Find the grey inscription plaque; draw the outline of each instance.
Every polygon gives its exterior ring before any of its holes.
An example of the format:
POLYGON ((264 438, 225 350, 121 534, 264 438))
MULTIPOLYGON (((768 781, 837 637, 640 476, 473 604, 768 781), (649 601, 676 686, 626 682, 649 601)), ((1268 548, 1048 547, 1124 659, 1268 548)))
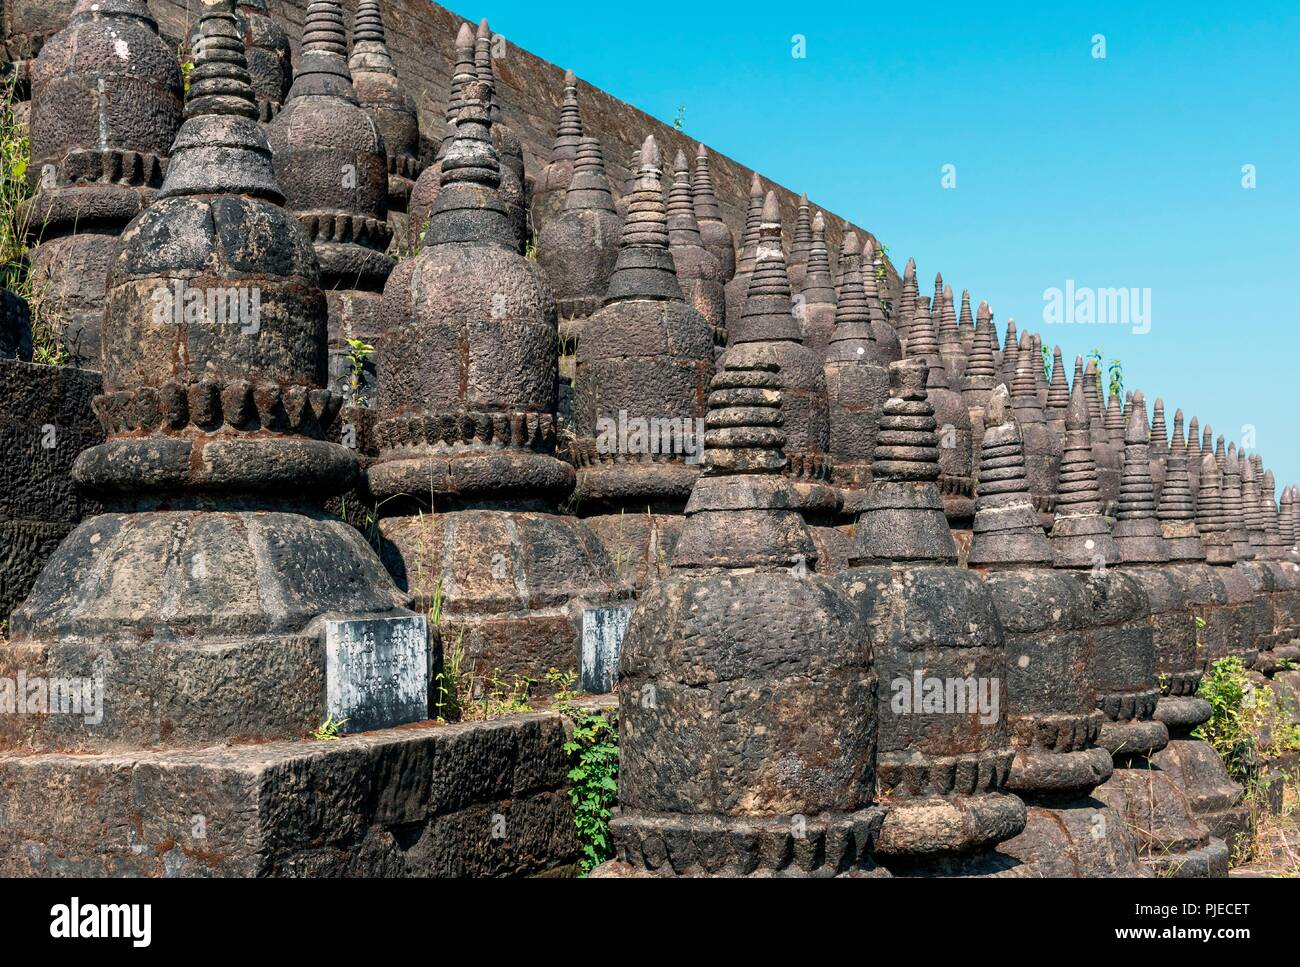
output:
POLYGON ((604 607, 583 610, 583 619, 580 685, 583 691, 594 694, 600 694, 612 691, 617 678, 617 672, 622 641, 626 633, 632 608, 604 607))
POLYGON ((427 719, 429 703, 429 630, 425 616, 327 621, 325 625, 327 714, 336 721, 347 720, 340 731, 351 733, 375 730, 427 719))

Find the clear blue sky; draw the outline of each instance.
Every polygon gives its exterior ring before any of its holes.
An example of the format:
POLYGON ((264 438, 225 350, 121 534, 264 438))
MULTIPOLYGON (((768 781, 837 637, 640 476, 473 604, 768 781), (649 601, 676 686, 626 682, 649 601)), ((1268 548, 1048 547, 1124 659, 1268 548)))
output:
POLYGON ((1296 288, 1300 265, 1300 10, 1295 3, 1154 3, 1008 4, 847 5, 839 2, 655 5, 606 4, 495 1, 455 6, 466 17, 487 16, 507 38, 667 122, 685 105, 686 132, 879 235, 900 267, 915 256, 924 295, 939 269, 954 289, 991 302, 1000 328, 1010 316, 1061 345, 1069 360, 1096 347, 1123 360, 1127 385, 1182 409, 1234 440, 1252 423, 1258 448, 1283 483, 1300 481, 1300 350, 1296 288), (1151 332, 1118 325, 1043 325, 1044 290, 1072 279, 1081 287, 1151 289, 1151 332), (941 188, 941 168, 956 166, 957 188, 941 188), (1242 188, 1242 165, 1255 165, 1257 188, 1242 188), (806 58, 791 56, 795 34, 806 37, 806 58), (1106 59, 1092 57, 1095 34, 1105 36, 1106 59))

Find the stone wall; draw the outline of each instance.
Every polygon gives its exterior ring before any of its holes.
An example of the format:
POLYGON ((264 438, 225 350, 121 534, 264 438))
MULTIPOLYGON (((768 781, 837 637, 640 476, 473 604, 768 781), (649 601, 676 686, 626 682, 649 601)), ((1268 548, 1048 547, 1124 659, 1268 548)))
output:
MULTIPOLYGON (((453 41, 462 17, 426 0, 385 0, 384 9, 389 46, 419 108, 422 134, 427 139, 440 137, 454 56, 453 41)), ((509 42, 505 56, 496 60, 504 117, 522 139, 528 176, 535 177, 549 158, 563 92, 564 70, 509 42)), ((586 131, 600 139, 605 150, 607 169, 617 191, 628 177, 627 160, 648 133, 656 135, 668 164, 680 147, 693 159, 696 141, 592 86, 580 82, 579 101, 586 131)), ((710 168, 724 216, 739 241, 742 234, 752 170, 715 151, 710 168)), ((0 0, 5 6, 6 50, 13 59, 31 56, 44 38, 30 33, 13 33, 10 23, 46 23, 62 8, 71 9, 74 0, 0 0), (20 9, 34 5, 49 12, 37 17, 20 9)), ((198 6, 196 0, 148 0, 165 38, 179 46, 194 22, 198 6)), ((296 52, 309 0, 268 0, 269 11, 285 25, 296 52)), ((798 194, 778 185, 787 235, 795 224, 798 194)), ((833 259, 838 250, 843 219, 827 211, 828 239, 833 259)), ((344 0, 350 26, 357 0, 344 0)), ((897 284, 897 275, 890 269, 891 287, 897 284)), ((570 65, 580 74, 582 65, 570 65)))
POLYGON ((97 506, 78 494, 69 475, 75 458, 85 449, 103 442, 102 429, 91 411, 91 401, 102 389, 98 372, 67 367, 44 366, 7 359, 0 362, 0 451, 7 455, 0 476, 0 619, 6 622, 10 613, 27 595, 48 558, 66 534, 87 515, 97 512, 97 506))
POLYGON ((575 871, 579 850, 568 792, 565 721, 555 714, 527 714, 481 723, 436 726, 428 723, 316 742, 286 742, 199 750, 68 756, 0 755, 0 876, 304 876, 463 877, 566 875, 575 871))

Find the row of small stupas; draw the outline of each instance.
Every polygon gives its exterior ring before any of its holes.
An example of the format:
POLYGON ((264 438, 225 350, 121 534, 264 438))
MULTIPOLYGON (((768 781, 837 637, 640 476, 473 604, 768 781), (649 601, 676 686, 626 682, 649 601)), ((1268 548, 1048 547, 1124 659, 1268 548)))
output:
POLYGON ((1238 654, 1281 690, 1294 689, 1300 630, 1299 500, 1250 457, 1176 413, 1170 438, 1160 403, 1105 397, 1094 365, 1045 372, 1039 339, 1010 325, 1000 347, 991 311, 937 281, 933 300, 920 296, 912 263, 897 299, 882 297, 883 256, 849 232, 832 265, 823 219, 804 203, 787 254, 776 198, 757 181, 738 248, 713 199, 707 153, 674 159, 670 185, 653 137, 639 148, 634 179, 615 195, 569 85, 552 162, 530 192, 516 139, 498 119, 488 25, 461 27, 444 139, 431 168, 388 161, 414 134, 385 56, 379 2, 361 0, 350 61, 339 0, 310 3, 299 68, 281 105, 264 95, 234 0, 204 0, 188 93, 141 0, 85 0, 33 66, 32 132, 40 267, 81 293, 79 332, 99 346, 105 388, 95 407, 108 439, 77 459, 75 482, 106 506, 62 543, 14 619, 4 662, 35 675, 106 666, 116 700, 102 726, 51 717, 33 733, 0 738, 38 751, 218 744, 236 736, 291 739, 320 723, 319 666, 306 630, 323 614, 399 614, 434 606, 482 668, 536 675, 576 663, 584 608, 636 600, 622 654, 619 858, 602 873, 1221 875, 1250 818, 1220 759, 1190 732, 1210 715, 1196 691, 1207 661, 1238 654), (177 285, 260 289, 257 325, 158 315, 156 292, 177 285), (338 389, 349 337, 376 343, 369 407, 347 406, 338 389), (322 504, 359 483, 377 514, 380 554, 322 504), (572 417, 560 411, 561 356, 569 356, 572 417), (404 232, 419 253, 393 263, 391 232, 404 232), (358 95, 382 90, 389 120, 358 95), (334 443, 361 426, 357 451, 334 443), (91 88, 132 96, 79 97, 91 88))

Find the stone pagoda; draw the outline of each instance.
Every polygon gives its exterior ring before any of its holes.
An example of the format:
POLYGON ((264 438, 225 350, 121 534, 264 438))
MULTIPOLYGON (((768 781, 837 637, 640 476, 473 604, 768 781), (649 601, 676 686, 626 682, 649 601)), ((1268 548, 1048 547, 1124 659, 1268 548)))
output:
MULTIPOLYGON (((1008 787, 1027 802, 1025 832, 1001 845, 1000 852, 1021 861, 1028 876, 1137 876, 1137 847, 1117 815, 1090 795, 1095 787, 1109 778, 1113 769, 1110 753, 1096 744, 1105 715, 1098 709, 1091 671, 1095 649, 1111 630, 1107 622, 1097 622, 1093 602, 1106 591, 1092 574, 1050 568, 1053 558, 1030 492, 1024 449, 1005 386, 999 386, 990 399, 981 461, 971 565, 983 575, 1004 630, 1007 659, 1007 726, 1013 751, 1008 787)), ((1076 520, 1082 523, 1088 497, 1096 507, 1096 482, 1087 441, 1076 440, 1075 450, 1086 463, 1075 478, 1076 520)), ((1078 411, 1085 409, 1080 386, 1078 411)))
MULTIPOLYGON (((382 331, 381 308, 383 289, 395 262, 386 252, 392 235, 388 223, 389 165, 385 143, 376 122, 360 107, 347 62, 347 42, 341 0, 313 0, 309 5, 298 72, 284 107, 266 129, 273 150, 277 180, 286 194, 286 207, 300 218, 313 241, 329 306, 330 386, 341 392, 353 383, 356 364, 350 357, 349 339, 373 343, 382 331)), ((355 380, 363 386, 358 395, 367 400, 374 399, 374 361, 362 362, 367 371, 355 380)))
POLYGON ((734 235, 723 219, 720 205, 715 192, 710 164, 710 155, 702 143, 698 148, 695 170, 693 176, 694 206, 704 246, 718 261, 722 269, 724 283, 731 281, 737 270, 737 255, 734 235))
POLYGON ((491 129, 490 84, 473 79, 462 87, 463 104, 440 168, 442 181, 422 252, 414 259, 406 286, 393 279, 385 296, 386 333, 379 363, 378 457, 368 470, 368 487, 380 504, 385 563, 425 609, 439 596, 446 625, 463 636, 467 656, 477 668, 542 678, 547 669, 575 666, 584 607, 618 596, 612 567, 595 535, 575 518, 555 513, 573 491, 575 470, 556 455, 557 336, 555 300, 537 263, 517 253, 509 212, 498 194, 501 166, 491 129))
MULTIPOLYGON (((659 147, 652 136, 644 142, 637 190, 631 196, 617 262, 603 307, 587 320, 576 358, 573 460, 578 469, 575 501, 578 513, 603 541, 626 578, 639 588, 651 583, 665 569, 681 527, 681 517, 698 475, 709 381, 713 373, 713 326, 684 299, 670 246, 671 231, 662 193, 659 147)), ((701 247, 697 253, 713 260, 701 247)))
POLYGON ((31 267, 34 291, 50 330, 58 334, 74 365, 98 363, 108 277, 123 228, 151 202, 163 181, 169 155, 182 119, 182 77, 175 50, 162 40, 145 0, 79 0, 66 27, 49 39, 30 68, 32 99, 30 121, 31 156, 26 178, 37 191, 24 213, 30 239, 37 244, 31 267))
POLYGON ((817 571, 817 550, 797 509, 800 502, 783 470, 783 376, 772 351, 776 343, 751 343, 744 359, 730 352, 711 386, 703 474, 694 488, 668 576, 645 591, 623 642, 619 688, 620 748, 619 807, 610 825, 617 860, 597 869, 597 876, 860 876, 880 872, 873 857, 884 814, 874 803, 877 719, 880 701, 871 645, 863 639, 854 608, 817 571), (798 729, 788 728, 791 701, 800 709, 798 729))
POLYGON ((423 168, 420 158, 420 131, 415 103, 403 87, 387 44, 380 0, 359 0, 353 32, 353 48, 349 66, 359 105, 371 119, 381 135, 385 146, 388 166, 388 216, 394 234, 400 237, 407 233, 405 219, 414 185, 423 168))
POLYGON ((830 481, 830 413, 824 362, 803 345, 799 322, 795 316, 781 236, 780 211, 775 194, 769 191, 764 202, 759 240, 745 308, 736 323, 729 327, 729 346, 719 365, 745 366, 755 354, 774 357, 781 368, 786 463, 784 467, 807 523, 811 524, 813 537, 818 542, 822 570, 827 574, 847 564, 848 538, 831 526, 840 512, 840 495, 830 481))
POLYGON ((725 279, 720 262, 704 245, 696 216, 690 168, 684 152, 678 151, 674 164, 674 177, 667 202, 667 226, 670 252, 680 287, 686 302, 714 328, 716 344, 724 345, 726 328, 725 279))
POLYGON ((1006 666, 1002 626, 987 588, 974 572, 955 566, 958 553, 945 517, 938 487, 940 441, 935 413, 927 398, 927 368, 924 359, 911 358, 890 365, 891 397, 885 404, 874 454, 873 481, 855 533, 851 568, 835 579, 857 608, 879 677, 877 776, 880 804, 888 811, 875 848, 881 863, 896 875, 979 875, 1010 869, 1016 861, 996 855, 996 845, 1023 832, 1026 820, 1025 804, 1007 789, 1013 754, 1007 731, 1006 666), (959 681, 975 687, 949 688, 946 683, 959 681))
POLYGON ((564 86, 555 137, 549 161, 535 181, 531 199, 531 221, 535 231, 542 234, 553 219, 566 209, 567 192, 575 174, 580 145, 584 132, 577 96, 577 78, 573 71, 565 71, 564 86))
MULTIPOLYGON (((852 524, 863 511, 871 477, 871 469, 884 403, 889 397, 889 374, 875 350, 870 308, 863 284, 860 265, 855 262, 846 269, 839 294, 834 328, 826 351, 825 374, 830 410, 830 456, 832 463, 832 481, 841 492, 843 518, 852 524)), ((851 248, 848 240, 857 238, 851 232, 843 243, 846 251, 851 248)))
POLYGON ((310 237, 284 207, 253 96, 231 0, 204 0, 199 48, 182 126, 158 200, 126 228, 108 292, 103 343, 104 394, 94 404, 108 439, 80 455, 73 472, 78 487, 104 502, 105 512, 79 525, 59 548, 14 618, 4 664, 33 676, 98 679, 105 706, 99 723, 74 715, 49 715, 8 739, 38 748, 129 748, 217 743, 229 739, 297 738, 326 719, 327 666, 322 616, 402 616, 406 602, 358 531, 317 509, 324 498, 349 486, 358 469, 353 453, 325 440, 325 429, 342 401, 326 389, 326 307, 310 237))

